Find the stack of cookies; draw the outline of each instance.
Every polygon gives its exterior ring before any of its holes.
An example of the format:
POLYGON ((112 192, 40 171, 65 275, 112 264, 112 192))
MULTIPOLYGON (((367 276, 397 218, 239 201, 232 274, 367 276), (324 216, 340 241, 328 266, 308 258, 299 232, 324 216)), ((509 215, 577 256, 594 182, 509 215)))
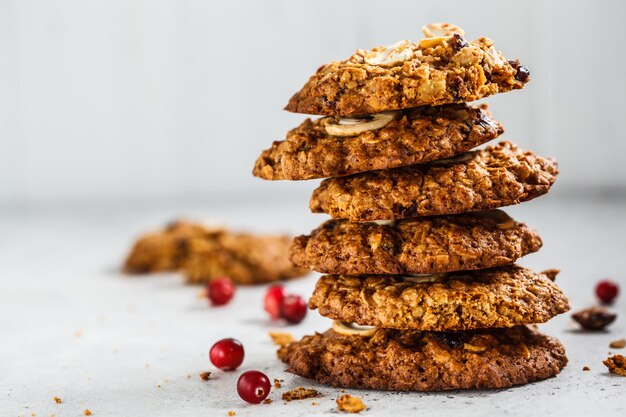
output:
POLYGON ((403 41, 390 46, 358 51, 347 60, 322 66, 290 101, 286 110, 325 116, 319 119, 306 121, 259 156, 253 174, 270 181, 326 178, 311 196, 310 207, 313 212, 328 213, 332 218, 308 235, 295 238, 289 252, 293 263, 325 274, 319 280, 308 306, 334 321, 331 330, 299 340, 281 348, 278 353, 291 372, 332 386, 415 391, 506 387, 544 379, 557 374, 567 363, 564 348, 557 340, 539 333, 535 326, 569 310, 568 301, 554 282, 558 270, 538 272, 513 264, 520 257, 539 250, 543 243, 537 233, 497 208, 530 200, 548 192, 558 173, 556 161, 541 157, 505 141, 476 151, 471 149, 503 134, 503 127, 492 117, 486 105, 466 104, 490 95, 522 88, 529 80, 529 70, 517 61, 507 61, 486 37, 467 42, 461 29, 451 24, 430 24, 423 29, 426 37, 417 43, 403 41))

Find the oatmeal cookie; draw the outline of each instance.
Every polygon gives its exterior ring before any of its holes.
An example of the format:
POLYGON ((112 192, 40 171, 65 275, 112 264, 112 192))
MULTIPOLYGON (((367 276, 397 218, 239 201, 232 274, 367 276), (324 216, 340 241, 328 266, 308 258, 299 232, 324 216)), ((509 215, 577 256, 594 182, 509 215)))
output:
POLYGON ((208 239, 198 238, 189 240, 189 254, 181 267, 189 283, 194 284, 204 283, 220 276, 227 276, 237 284, 246 285, 264 283, 295 278, 305 275, 308 271, 293 266, 288 259, 288 249, 291 238, 285 235, 263 236, 248 234, 236 234, 231 233, 222 235, 219 239, 208 239))
POLYGON ((346 218, 352 221, 390 220, 432 215, 450 214, 490 209, 515 204, 535 198, 548 192, 558 173, 556 160, 541 157, 530 151, 521 150, 511 142, 505 141, 478 151, 471 151, 448 160, 441 160, 422 165, 356 174, 351 176, 326 179, 313 193, 310 202, 312 212, 325 212, 336 218, 346 218))
POLYGON ((300 180, 341 176, 368 171, 406 166, 449 157, 469 150, 502 134, 504 129, 490 114, 486 105, 470 106, 462 104, 434 107, 421 107, 397 112, 395 117, 378 129, 358 132, 345 137, 329 134, 329 127, 342 122, 339 118, 327 117, 312 121, 308 119, 287 134, 286 140, 274 142, 271 148, 262 152, 255 164, 253 175, 268 180, 300 180))
POLYGON ((523 223, 516 222, 500 209, 480 212, 399 220, 386 224, 349 222, 345 220, 329 220, 307 235, 296 237, 290 247, 290 258, 294 265, 324 273, 353 275, 368 274, 427 274, 463 270, 473 270, 510 264, 526 254, 538 251, 542 244, 539 235, 523 223))
POLYGON ((428 332, 379 329, 370 337, 341 335, 333 330, 309 336, 279 349, 278 357, 288 365, 289 372, 326 384, 337 387, 406 391, 439 391, 443 390, 501 388, 524 384, 554 376, 568 363, 564 347, 555 339, 524 326, 505 329, 494 329, 466 332, 428 332))
POLYGON ((456 272, 419 277, 379 275, 346 276, 336 275, 326 275, 321 277, 309 302, 310 308, 319 310, 320 314, 331 319, 363 325, 397 329, 409 329, 429 331, 454 331, 487 328, 497 328, 546 322, 553 317, 569 310, 568 301, 556 284, 546 275, 513 265, 497 268, 467 272, 456 272))
POLYGON ((468 102, 495 94, 523 88, 530 78, 530 71, 516 60, 509 61, 493 47, 493 41, 484 37, 470 41, 466 40, 460 30, 443 36, 430 36, 416 43, 404 41, 385 47, 378 47, 367 51, 359 50, 347 60, 332 62, 319 68, 299 92, 290 99, 285 109, 292 112, 336 116, 358 115, 421 106, 468 102))
POLYGON ((125 272, 135 274, 178 270, 189 253, 188 243, 190 239, 202 237, 208 239, 215 239, 226 232, 222 229, 208 227, 202 224, 188 221, 175 221, 168 224, 164 229, 141 236, 134 245, 123 266, 125 272))

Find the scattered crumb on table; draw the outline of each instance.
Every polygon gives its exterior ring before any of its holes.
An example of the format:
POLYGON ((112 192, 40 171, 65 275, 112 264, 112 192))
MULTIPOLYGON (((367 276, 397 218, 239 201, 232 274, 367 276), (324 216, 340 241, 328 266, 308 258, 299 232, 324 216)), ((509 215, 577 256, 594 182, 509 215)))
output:
POLYGON ((581 369, 584 371, 590 371, 590 368, 587 366, 585 366, 581 369))
POLYGON ((282 394, 282 399, 285 401, 301 400, 306 399, 319 397, 321 396, 320 392, 314 389, 305 388, 299 385, 297 388, 287 391, 282 394))
POLYGON ((234 411, 228 411, 227 414, 227 416, 231 417, 236 415, 236 412, 234 411))
POLYGON ((93 414, 92 413, 89 409, 85 409, 83 413, 85 416, 89 416, 93 414))
POLYGON ((625 347, 626 347, 626 339, 622 338, 617 340, 612 341, 609 345, 610 348, 621 349, 625 347))
POLYGON ((202 379, 204 381, 210 380, 211 372, 206 371, 199 374, 200 379, 202 379))
POLYGON ((603 363, 608 369, 610 373, 615 375, 626 376, 626 358, 622 355, 615 355, 610 357, 603 361, 603 363))
POLYGON ((367 408, 365 404, 362 401, 360 397, 354 397, 348 394, 344 394, 336 400, 339 411, 345 411, 351 413, 359 413, 367 408))
POLYGON ((57 396, 56 395, 53 399, 55 403, 60 404, 64 401, 63 400, 57 396))
POLYGON ((291 333, 283 332, 271 332, 271 331, 268 333, 273 342, 277 345, 281 346, 285 346, 294 341, 295 340, 292 334, 291 333))
POLYGON ((280 389, 282 386, 280 380, 275 378, 274 381, 274 385, 275 389, 280 389))

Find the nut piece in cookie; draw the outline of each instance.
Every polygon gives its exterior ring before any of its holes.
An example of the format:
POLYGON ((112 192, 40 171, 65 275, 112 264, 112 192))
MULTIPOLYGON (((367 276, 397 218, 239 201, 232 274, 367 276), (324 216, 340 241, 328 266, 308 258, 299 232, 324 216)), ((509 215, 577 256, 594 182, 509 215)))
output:
POLYGON ((604 307, 599 307, 592 307, 578 311, 572 314, 572 318, 581 325, 582 329, 595 331, 602 330, 616 319, 617 315, 604 307))
POLYGON ((285 401, 300 400, 321 397, 321 393, 314 389, 305 388, 301 386, 299 386, 292 390, 284 392, 282 395, 282 399, 285 401))
POLYGON ((615 375, 626 376, 626 357, 622 355, 615 355, 610 357, 603 361, 603 363, 608 369, 610 373, 615 375))
POLYGON ((363 402, 360 397, 352 396, 348 394, 344 394, 336 400, 337 405, 339 411, 344 411, 350 413, 359 413, 367 408, 363 402))

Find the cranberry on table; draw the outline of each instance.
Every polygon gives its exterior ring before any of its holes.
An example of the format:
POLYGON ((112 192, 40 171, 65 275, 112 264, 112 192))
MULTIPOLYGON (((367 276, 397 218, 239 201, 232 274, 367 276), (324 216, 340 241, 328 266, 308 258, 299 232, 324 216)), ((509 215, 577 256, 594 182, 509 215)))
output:
POLYGON ((614 301, 617 296, 619 292, 619 288, 617 284, 610 280, 603 280, 598 283, 595 290, 597 296, 603 304, 610 304, 614 301))
POLYGON ((226 371, 230 371, 235 369, 240 366, 244 358, 244 349, 242 344, 238 340, 231 338, 226 338, 215 343, 210 350, 209 354, 210 360, 217 368, 226 371))
POLYGON ((207 283, 207 295, 212 304, 218 306, 227 304, 233 297, 235 292, 235 285, 228 277, 222 277, 211 281, 207 283))
POLYGON ((295 324, 299 323, 303 320, 306 315, 307 311, 307 307, 306 303, 303 298, 297 295, 288 295, 284 297, 281 307, 281 314, 284 319, 291 323, 295 324))
POLYGON ((271 388, 270 380, 264 373, 254 370, 243 372, 239 378, 237 384, 237 392, 242 399, 248 403, 257 404, 264 400, 269 395, 271 388))
POLYGON ((266 293, 264 300, 264 308, 269 314, 272 320, 277 320, 281 318, 281 306, 285 295, 285 291, 283 286, 279 285, 274 285, 269 287, 266 293))

